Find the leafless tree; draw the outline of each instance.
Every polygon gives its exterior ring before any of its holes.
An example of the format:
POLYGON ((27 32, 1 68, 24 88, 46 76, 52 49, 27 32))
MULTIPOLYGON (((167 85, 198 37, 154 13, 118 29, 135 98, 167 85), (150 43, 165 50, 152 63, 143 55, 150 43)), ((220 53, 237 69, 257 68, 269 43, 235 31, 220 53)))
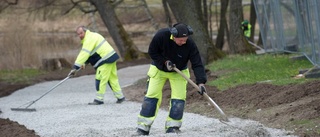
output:
POLYGON ((219 25, 216 41, 216 47, 221 50, 222 50, 224 43, 225 37, 224 39, 225 35, 225 31, 227 34, 227 38, 229 38, 228 33, 229 32, 227 23, 227 19, 226 14, 227 16, 227 11, 229 0, 220 0, 221 4, 220 13, 220 27, 219 25))
POLYGON ((251 0, 250 9, 250 24, 252 24, 251 31, 251 36, 249 40, 253 42, 254 42, 254 38, 255 32, 254 34, 255 30, 255 25, 253 25, 257 23, 256 22, 257 17, 254 5, 253 0, 251 0))
POLYGON ((0 0, 0 13, 7 8, 12 5, 17 5, 19 0, 14 0, 10 1, 6 0, 0 0))
POLYGON ((167 0, 162 0, 162 5, 164 9, 165 15, 167 19, 166 22, 169 28, 171 25, 172 23, 173 25, 170 12, 169 8, 167 4, 167 0))
POLYGON ((125 60, 129 60, 146 57, 147 56, 138 50, 138 49, 134 44, 134 43, 127 32, 125 30, 122 24, 119 20, 115 12, 114 8, 113 1, 107 0, 90 0, 90 1, 95 8, 89 10, 84 7, 83 7, 82 3, 88 1, 77 1, 71 0, 72 3, 82 11, 86 13, 95 12, 96 10, 99 14, 103 22, 107 28, 120 53, 120 54, 124 59, 125 60))
MULTIPOLYGON (((208 12, 210 8, 207 7, 207 0, 162 0, 165 13, 168 19, 168 26, 172 26, 171 12, 176 21, 185 23, 190 25, 196 34, 191 36, 197 44, 204 63, 208 63, 214 60, 224 57, 225 54, 221 50, 224 43, 224 38, 226 34, 229 45, 232 53, 241 53, 252 52, 251 46, 247 44, 241 29, 241 21, 243 20, 242 0, 221 0, 221 11, 218 34, 216 44, 215 46, 208 30, 209 27, 208 22, 210 22, 208 18, 208 12), (228 22, 226 17, 228 4, 230 2, 230 12, 228 22)), ((124 60, 129 60, 148 56, 145 54, 140 52, 128 34, 123 27, 122 23, 119 20, 115 12, 115 7, 125 0, 72 0, 68 1, 56 0, 33 0, 39 2, 33 3, 36 7, 46 9, 46 7, 53 6, 55 8, 62 5, 61 12, 65 14, 69 13, 71 10, 76 9, 80 10, 84 13, 98 13, 111 36, 114 41, 117 48, 124 60), (66 2, 70 2, 67 5, 66 2)), ((19 0, 6 1, 0 1, 0 11, 8 6, 13 5, 19 2, 19 0)), ((141 0, 145 8, 148 8, 145 0, 141 0)), ((50 14, 49 10, 43 10, 43 13, 50 14)), ((154 20, 150 19, 153 24, 157 24, 154 20)), ((146 13, 151 11, 145 9, 146 13)), ((148 14, 149 19, 153 17, 148 14)))
POLYGON ((97 9, 99 13, 101 18, 108 29, 110 34, 117 46, 121 54, 125 59, 126 60, 137 59, 142 54, 137 48, 123 27, 116 14, 112 5, 112 3, 106 0, 90 0, 92 3, 97 9))
POLYGON ((170 7, 173 14, 178 22, 182 22, 187 24, 191 26, 192 27, 194 31, 194 35, 192 35, 192 37, 195 41, 198 46, 199 50, 200 53, 205 64, 212 61, 216 59, 218 59, 224 56, 223 52, 215 47, 212 40, 209 35, 207 29, 205 24, 204 26, 204 17, 202 11, 203 8, 199 8, 199 4, 200 6, 202 1, 196 0, 171 0, 166 2, 170 5, 170 7))
POLYGON ((253 48, 249 45, 245 38, 242 30, 241 29, 241 22, 243 21, 243 17, 242 0, 230 0, 230 7, 229 22, 230 30, 229 28, 230 34, 230 38, 228 42, 231 54, 235 54, 250 53, 254 52, 253 48))

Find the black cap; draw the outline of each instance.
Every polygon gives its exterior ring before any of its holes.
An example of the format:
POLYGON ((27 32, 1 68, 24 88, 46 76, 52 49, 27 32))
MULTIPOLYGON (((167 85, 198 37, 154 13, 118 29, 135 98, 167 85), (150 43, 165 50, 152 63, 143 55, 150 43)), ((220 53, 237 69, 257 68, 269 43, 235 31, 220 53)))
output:
POLYGON ((175 37, 179 38, 180 37, 185 37, 189 36, 189 32, 187 26, 184 24, 179 24, 175 26, 173 26, 177 29, 178 33, 175 37))

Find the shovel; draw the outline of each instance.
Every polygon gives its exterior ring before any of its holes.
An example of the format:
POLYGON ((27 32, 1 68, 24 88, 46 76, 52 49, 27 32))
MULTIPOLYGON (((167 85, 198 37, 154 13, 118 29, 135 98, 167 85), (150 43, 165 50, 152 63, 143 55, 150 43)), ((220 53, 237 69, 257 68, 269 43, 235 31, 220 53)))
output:
MULTIPOLYGON (((223 112, 221 108, 216 104, 212 98, 210 98, 206 92, 203 92, 203 96, 208 100, 210 104, 214 106, 219 112, 222 116, 222 119, 221 120, 228 122, 229 122, 227 115, 223 112)), ((182 76, 195 88, 199 91, 201 91, 201 90, 197 84, 196 84, 183 73, 178 69, 174 66, 173 69, 182 76)))
POLYGON ((39 100, 54 89, 64 82, 71 77, 69 76, 68 76, 65 78, 57 84, 54 86, 49 90, 37 99, 33 101, 32 101, 20 106, 20 107, 16 108, 11 108, 12 111, 19 111, 32 112, 37 110, 34 108, 29 108, 30 106, 39 100), (22 107, 22 106, 26 106, 25 105, 27 106, 23 108, 22 107), (27 104, 29 104, 28 106, 27 104))

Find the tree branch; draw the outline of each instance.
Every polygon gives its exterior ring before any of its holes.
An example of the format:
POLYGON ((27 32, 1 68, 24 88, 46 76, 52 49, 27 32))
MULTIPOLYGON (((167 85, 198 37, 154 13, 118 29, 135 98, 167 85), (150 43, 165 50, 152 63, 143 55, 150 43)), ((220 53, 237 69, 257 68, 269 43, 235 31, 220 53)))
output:
POLYGON ((12 5, 17 5, 19 0, 12 1, 4 0, 5 1, 1 1, 0 4, 0 13, 4 10, 12 5))
MULTIPOLYGON (((73 6, 68 10, 64 13, 66 14, 72 10, 73 8, 77 8, 79 9, 86 14, 89 13, 95 12, 98 10, 93 6, 94 8, 88 6, 86 7, 82 5, 85 5, 85 4, 81 4, 83 3, 88 3, 90 1, 84 0, 77 1, 71 0, 71 3, 75 6, 73 6)), ((87 5, 89 4, 86 4, 87 5)))

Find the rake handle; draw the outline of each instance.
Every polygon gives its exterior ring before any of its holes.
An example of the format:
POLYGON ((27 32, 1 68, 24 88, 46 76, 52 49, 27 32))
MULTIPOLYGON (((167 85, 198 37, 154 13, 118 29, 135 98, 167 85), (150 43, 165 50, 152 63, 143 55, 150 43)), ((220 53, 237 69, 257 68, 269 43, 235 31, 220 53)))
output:
MULTIPOLYGON (((227 121, 228 121, 228 118, 227 117, 220 107, 215 103, 211 97, 210 98, 206 92, 203 92, 203 96, 206 97, 204 98, 208 100, 210 104, 214 106, 220 113, 220 114, 224 116, 224 120, 227 121)), ((178 69, 175 67, 173 67, 174 70, 182 76, 195 88, 199 91, 201 91, 201 90, 197 84, 195 83, 190 79, 183 73, 178 69)))
POLYGON ((70 78, 70 76, 68 76, 65 78, 57 84, 51 88, 51 89, 46 92, 41 96, 37 99, 31 102, 31 104, 29 104, 26 108, 30 107, 30 106, 39 100, 54 89, 64 82, 70 78))

